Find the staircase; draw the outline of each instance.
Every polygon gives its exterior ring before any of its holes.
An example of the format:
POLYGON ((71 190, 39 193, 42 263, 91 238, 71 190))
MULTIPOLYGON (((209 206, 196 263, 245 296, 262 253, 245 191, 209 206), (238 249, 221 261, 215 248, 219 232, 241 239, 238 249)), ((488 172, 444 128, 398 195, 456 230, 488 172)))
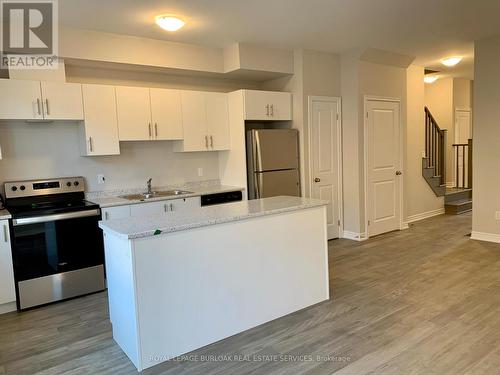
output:
POLYGON ((455 186, 452 188, 446 188, 446 151, 447 133, 446 129, 440 129, 436 121, 427 107, 425 107, 425 152, 426 156, 422 158, 422 175, 437 197, 438 196, 444 196, 445 209, 445 213, 455 215, 471 211, 472 209, 472 141, 470 138, 467 144, 453 144, 456 174, 455 177, 455 186))
POLYGON ((447 133, 446 129, 440 129, 437 123, 427 107, 425 107, 425 152, 426 156, 422 158, 422 175, 433 191, 438 196, 444 196, 446 192, 446 143, 447 133))

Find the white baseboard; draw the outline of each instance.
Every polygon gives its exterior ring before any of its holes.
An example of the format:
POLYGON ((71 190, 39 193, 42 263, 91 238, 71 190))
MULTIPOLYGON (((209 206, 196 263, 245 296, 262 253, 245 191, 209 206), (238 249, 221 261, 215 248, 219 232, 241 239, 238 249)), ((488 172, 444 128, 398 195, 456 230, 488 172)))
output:
POLYGON ((344 230, 343 233, 342 238, 357 241, 363 241, 367 240, 366 235, 365 233, 361 233, 348 231, 344 230))
POLYGON ((436 216, 441 215, 445 213, 445 211, 444 207, 441 208, 414 215, 408 216, 406 220, 405 219, 404 224, 408 224, 411 223, 425 219, 436 216))
POLYGON ((16 302, 11 302, 9 303, 1 304, 0 307, 0 314, 9 313, 7 312, 17 311, 16 302))
POLYGON ((500 235, 498 234, 488 233, 482 232, 472 231, 471 235, 471 239, 476 240, 485 241, 489 242, 500 243, 500 235))

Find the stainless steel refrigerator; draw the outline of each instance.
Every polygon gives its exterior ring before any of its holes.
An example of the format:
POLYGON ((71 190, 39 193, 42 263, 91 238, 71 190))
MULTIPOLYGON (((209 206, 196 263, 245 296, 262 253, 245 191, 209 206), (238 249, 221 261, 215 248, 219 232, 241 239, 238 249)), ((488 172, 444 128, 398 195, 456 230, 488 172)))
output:
POLYGON ((248 192, 249 199, 263 198, 282 195, 295 196, 300 196, 299 153, 299 148, 298 131, 293 129, 260 129, 247 131, 246 137, 248 192))

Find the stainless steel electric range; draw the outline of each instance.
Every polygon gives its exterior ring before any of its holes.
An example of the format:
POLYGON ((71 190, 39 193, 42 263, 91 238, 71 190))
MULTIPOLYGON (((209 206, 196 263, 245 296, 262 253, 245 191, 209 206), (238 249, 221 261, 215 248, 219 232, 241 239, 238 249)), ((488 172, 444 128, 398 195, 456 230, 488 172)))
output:
POLYGON ((98 205, 88 202, 84 198, 84 179, 80 177, 12 182, 5 183, 5 205, 11 214, 10 229, 17 300, 17 308, 20 310, 61 300, 95 292, 105 289, 103 237, 98 225, 101 215, 98 205))

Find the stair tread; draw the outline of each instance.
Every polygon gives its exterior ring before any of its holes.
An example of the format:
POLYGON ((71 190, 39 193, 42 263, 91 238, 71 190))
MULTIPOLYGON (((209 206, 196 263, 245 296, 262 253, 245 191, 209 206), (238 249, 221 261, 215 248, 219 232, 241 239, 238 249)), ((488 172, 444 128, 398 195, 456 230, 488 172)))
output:
POLYGON ((472 199, 465 199, 463 200, 459 200, 445 203, 445 205, 452 206, 460 206, 470 204, 472 203, 472 199))

